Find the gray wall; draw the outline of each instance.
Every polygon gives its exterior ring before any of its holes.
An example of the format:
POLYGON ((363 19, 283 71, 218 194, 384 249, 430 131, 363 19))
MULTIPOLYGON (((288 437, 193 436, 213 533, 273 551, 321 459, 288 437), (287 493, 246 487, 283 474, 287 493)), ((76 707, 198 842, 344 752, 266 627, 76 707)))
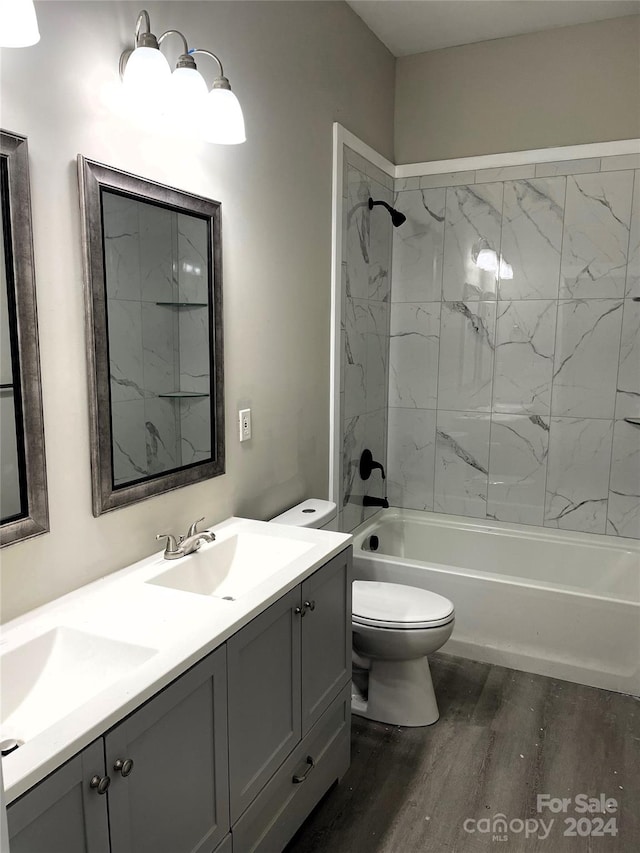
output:
MULTIPOLYGON (((147 5, 155 33, 177 27, 195 44, 218 52, 245 112, 248 143, 230 148, 168 139, 126 123, 112 108, 118 93, 118 58, 130 43, 140 3, 100 2, 36 3, 42 39, 36 47, 2 52, 2 126, 29 138, 35 253, 51 533, 5 549, 2 554, 2 616, 5 620, 156 551, 156 531, 184 532, 189 522, 204 514, 209 525, 233 514, 266 519, 308 495, 326 496, 328 475, 332 121, 338 120, 385 155, 392 157, 394 59, 345 3, 154 2, 147 5), (226 381, 227 475, 95 518, 91 514, 88 414, 79 213, 75 158, 79 154, 222 202, 226 381), (237 440, 237 408, 250 404, 253 414, 253 440, 241 446, 237 440)), ((210 83, 216 70, 203 59, 201 69, 210 83)))
POLYGON ((398 164, 558 146, 640 137, 640 15, 434 51, 398 58, 396 74, 395 153, 398 164))

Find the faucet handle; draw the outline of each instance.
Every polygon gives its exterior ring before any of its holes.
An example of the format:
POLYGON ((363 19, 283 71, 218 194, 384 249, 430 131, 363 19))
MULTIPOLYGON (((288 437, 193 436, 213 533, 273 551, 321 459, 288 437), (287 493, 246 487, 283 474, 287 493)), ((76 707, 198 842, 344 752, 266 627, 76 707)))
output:
POLYGON ((165 534, 161 533, 156 535, 156 541, 165 538, 167 539, 165 550, 165 558, 168 558, 168 555, 173 555, 179 553, 180 550, 176 541, 176 538, 171 534, 165 534))
POLYGON ((197 529, 197 525, 201 522, 203 522, 205 517, 201 517, 203 518, 198 519, 191 524, 188 531, 186 539, 194 535, 198 532, 197 529))

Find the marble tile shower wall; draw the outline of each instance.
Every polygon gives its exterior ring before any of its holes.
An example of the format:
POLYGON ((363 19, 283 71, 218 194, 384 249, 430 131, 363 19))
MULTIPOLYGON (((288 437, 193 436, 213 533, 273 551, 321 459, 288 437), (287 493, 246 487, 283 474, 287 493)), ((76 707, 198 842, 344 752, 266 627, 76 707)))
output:
POLYGON ((640 418, 640 157, 627 156, 396 180, 395 206, 407 215, 407 222, 394 232, 390 328, 388 437, 389 501, 396 506, 558 528, 640 538, 640 429, 623 418, 640 418))
POLYGON ((207 309, 200 306, 207 303, 206 269, 207 259, 206 226, 201 220, 105 192, 102 198, 105 236, 105 262, 109 319, 109 345, 111 369, 112 425, 114 451, 114 485, 159 473, 209 456, 210 437, 209 372, 207 354, 209 350, 207 309), (178 398, 163 396, 178 392, 203 393, 204 397, 178 398))
POLYGON ((375 512, 376 508, 363 507, 363 496, 369 494, 384 498, 386 492, 385 483, 376 471, 367 482, 358 475, 359 459, 363 449, 370 448, 375 460, 387 467, 387 407, 392 226, 388 213, 381 206, 369 211, 368 197, 393 203, 393 180, 350 149, 346 149, 343 191, 342 324, 341 397, 342 444, 341 499, 339 508, 341 529, 349 531, 375 512))

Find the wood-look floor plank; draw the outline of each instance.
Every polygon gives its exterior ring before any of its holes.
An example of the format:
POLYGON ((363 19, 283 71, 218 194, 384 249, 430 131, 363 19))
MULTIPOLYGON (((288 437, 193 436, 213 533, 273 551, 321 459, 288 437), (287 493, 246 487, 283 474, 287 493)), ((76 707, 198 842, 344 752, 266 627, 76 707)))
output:
POLYGON ((404 729, 353 717, 352 736, 352 765, 339 786, 334 786, 287 847, 287 853, 471 853, 489 850, 522 853, 630 853, 640 849, 640 701, 636 698, 441 654, 432 656, 431 668, 442 717, 433 727, 404 729), (601 793, 618 800, 617 836, 591 837, 565 837, 565 817, 594 819, 595 814, 577 815, 572 804, 567 814, 536 811, 539 793, 561 798, 584 794, 597 798, 601 793), (464 821, 492 818, 500 812, 509 820, 554 820, 547 838, 539 825, 536 836, 509 830, 507 841, 494 840, 491 833, 465 832, 464 821))

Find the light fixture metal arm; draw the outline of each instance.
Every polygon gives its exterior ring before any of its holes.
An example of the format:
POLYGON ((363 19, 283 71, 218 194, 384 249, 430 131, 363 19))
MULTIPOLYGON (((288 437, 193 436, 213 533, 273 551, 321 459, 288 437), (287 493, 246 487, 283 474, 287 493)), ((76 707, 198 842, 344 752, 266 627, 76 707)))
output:
POLYGON ((141 27, 144 21, 145 29, 145 33, 151 33, 150 24, 150 17, 148 12, 143 9, 139 14, 136 22, 135 33, 135 44, 137 45, 140 33, 141 27))
POLYGON ((212 52, 205 49, 201 49, 195 48, 188 51, 190 55, 196 54, 205 55, 213 59, 218 64, 220 71, 220 78, 226 79, 224 76, 223 66, 219 58, 212 52))
POLYGON ((170 35, 175 35, 179 36, 182 40, 183 44, 183 54, 189 54, 189 50, 188 45, 186 38, 180 31, 171 29, 162 34, 158 39, 158 44, 162 45, 163 41, 170 35))

